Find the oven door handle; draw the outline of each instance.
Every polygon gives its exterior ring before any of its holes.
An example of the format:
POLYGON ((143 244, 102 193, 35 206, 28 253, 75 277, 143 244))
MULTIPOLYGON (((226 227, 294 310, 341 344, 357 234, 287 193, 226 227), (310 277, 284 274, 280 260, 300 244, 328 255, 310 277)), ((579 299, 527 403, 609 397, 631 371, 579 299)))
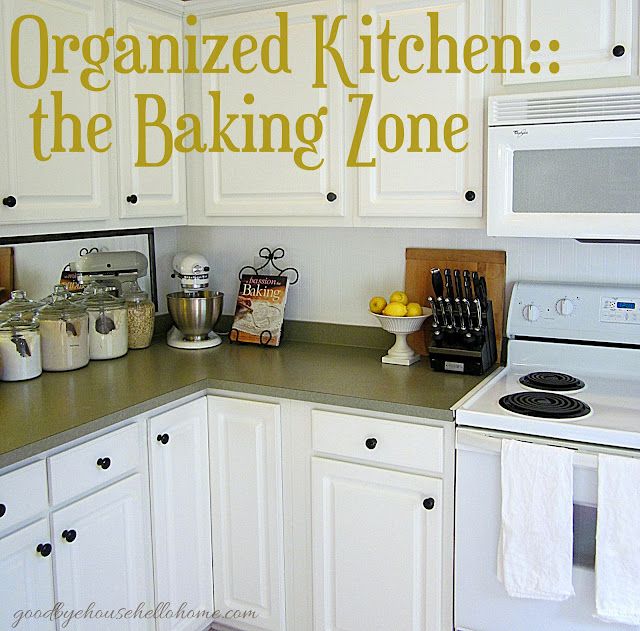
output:
POLYGON ((494 433, 480 430, 458 429, 456 433, 456 448, 457 452, 466 451, 501 454, 502 439, 512 439, 527 442, 567 448, 574 451, 573 464, 577 467, 596 470, 598 465, 598 454, 606 454, 637 458, 640 457, 640 452, 630 450, 597 446, 590 447, 577 443, 554 439, 548 439, 543 437, 529 436, 505 433, 494 433))

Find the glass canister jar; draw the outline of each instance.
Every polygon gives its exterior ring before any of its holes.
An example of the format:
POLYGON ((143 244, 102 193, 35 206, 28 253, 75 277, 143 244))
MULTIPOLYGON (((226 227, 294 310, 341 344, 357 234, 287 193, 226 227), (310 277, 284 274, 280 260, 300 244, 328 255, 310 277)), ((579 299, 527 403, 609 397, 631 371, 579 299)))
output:
POLYGON ((83 302, 87 309, 89 316, 89 347, 91 360, 100 360, 113 359, 125 355, 128 351, 128 325, 126 304, 124 299, 115 297, 105 288, 98 285, 88 287, 85 293, 83 302))
POLYGON ((123 296, 127 304, 128 324, 128 343, 129 349, 140 349, 147 348, 150 344, 153 336, 155 323, 155 306, 149 297, 147 293, 142 290, 136 281, 130 284, 124 291, 123 296))
POLYGON ((41 343, 38 319, 36 315, 36 311, 40 304, 28 299, 24 291, 16 290, 11 293, 11 299, 0 306, 0 380, 5 381, 21 381, 36 378, 42 373, 41 352, 41 343))
POLYGON ((56 285, 52 294, 46 304, 39 311, 40 330, 42 349, 42 363, 44 371, 68 371, 81 368, 89 364, 89 317, 86 307, 77 301, 69 301, 69 293, 63 285, 56 285))

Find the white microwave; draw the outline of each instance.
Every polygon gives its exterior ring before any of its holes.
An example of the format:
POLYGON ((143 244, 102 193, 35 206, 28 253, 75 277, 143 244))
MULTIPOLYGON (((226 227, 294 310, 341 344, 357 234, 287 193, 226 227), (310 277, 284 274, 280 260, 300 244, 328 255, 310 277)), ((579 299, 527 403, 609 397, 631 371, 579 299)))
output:
POLYGON ((487 227, 489 235, 544 237, 565 237, 581 239, 640 239, 640 87, 499 96, 488 98, 489 116, 487 167, 487 227))

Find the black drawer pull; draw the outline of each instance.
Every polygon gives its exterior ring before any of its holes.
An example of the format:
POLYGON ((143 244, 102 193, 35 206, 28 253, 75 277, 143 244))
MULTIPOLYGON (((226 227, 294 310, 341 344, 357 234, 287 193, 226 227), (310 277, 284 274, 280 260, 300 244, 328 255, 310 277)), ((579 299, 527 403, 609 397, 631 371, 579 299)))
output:
POLYGON ((72 543, 76 539, 77 535, 76 531, 72 529, 68 530, 64 530, 62 533, 62 538, 66 540, 68 543, 72 543))
POLYGON ((465 196, 466 201, 471 202, 475 200, 476 196, 475 192, 471 190, 467 190, 469 191, 466 191, 465 196))
POLYGON ((13 196, 8 196, 2 200, 3 205, 8 207, 11 208, 15 207, 17 205, 17 201, 15 197, 13 196))
POLYGON ((133 204, 137 204, 138 200, 138 196, 134 194, 132 195, 127 196, 126 201, 129 203, 133 204))
POLYGON ((47 543, 43 544, 39 544, 36 548, 36 551, 43 557, 47 557, 51 554, 52 550, 52 548, 51 544, 47 543))
POLYGON ((103 468, 101 469, 106 470, 111 466, 111 462, 110 458, 106 457, 104 458, 99 458, 96 463, 98 467, 103 468))
POLYGON ((169 435, 165 433, 166 434, 159 434, 157 437, 157 441, 164 445, 166 445, 169 441, 169 435))
POLYGON ((0 503, 0 518, 1 518, 6 514, 7 508, 6 510, 6 505, 2 503, 0 503))
POLYGON ((427 510, 431 510, 434 508, 435 504, 435 500, 432 498, 426 498, 423 502, 423 507, 427 510))
POLYGON ((367 438, 365 441, 365 445, 368 449, 372 450, 376 448, 378 442, 376 438, 370 437, 372 438, 367 438))
POLYGON ((337 195, 333 192, 329 192, 326 197, 329 202, 333 202, 336 201, 337 197, 337 195))

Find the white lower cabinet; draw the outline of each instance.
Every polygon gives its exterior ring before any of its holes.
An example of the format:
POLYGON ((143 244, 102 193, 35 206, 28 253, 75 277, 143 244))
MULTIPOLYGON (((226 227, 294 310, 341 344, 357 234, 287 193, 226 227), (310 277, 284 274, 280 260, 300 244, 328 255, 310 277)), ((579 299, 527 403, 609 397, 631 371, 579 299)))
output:
POLYGON ((23 617, 22 613, 39 610, 43 612, 51 610, 54 604, 53 579, 53 570, 49 526, 48 520, 42 519, 35 523, 16 532, 0 540, 0 628, 8 630, 17 624, 16 628, 26 631, 54 631, 56 627, 54 619, 33 618, 23 617))
POLYGON ((280 405, 212 396, 209 400, 209 429, 212 502, 214 570, 216 609, 228 617, 222 623, 238 629, 284 630, 284 584, 282 480, 280 446, 280 405), (257 617, 251 617, 250 611, 254 611, 257 617))
POLYGON ((386 631, 393 628, 408 631, 442 631, 441 593, 442 541, 443 534, 442 511, 442 481, 438 479, 314 457, 312 466, 313 516, 314 631, 386 631))
MULTIPOLYGON (((156 603, 171 603, 172 610, 184 603, 186 610, 213 612, 213 582, 212 565, 207 414, 207 398, 203 397, 149 419, 148 429, 155 585, 156 603)), ((203 628, 202 619, 187 618, 183 619, 158 619, 156 631, 189 631, 203 628)))
MULTIPOLYGON (((150 537, 144 512, 148 510, 145 491, 145 478, 140 474, 135 474, 53 513, 52 519, 55 566, 55 583, 57 600, 63 603, 64 609, 85 610, 93 604, 93 611, 113 611, 135 610, 141 602, 148 607, 152 604, 150 565, 150 537)), ((150 631, 155 628, 153 619, 137 618, 106 619, 99 618, 77 617, 66 628, 70 631, 150 631)))

